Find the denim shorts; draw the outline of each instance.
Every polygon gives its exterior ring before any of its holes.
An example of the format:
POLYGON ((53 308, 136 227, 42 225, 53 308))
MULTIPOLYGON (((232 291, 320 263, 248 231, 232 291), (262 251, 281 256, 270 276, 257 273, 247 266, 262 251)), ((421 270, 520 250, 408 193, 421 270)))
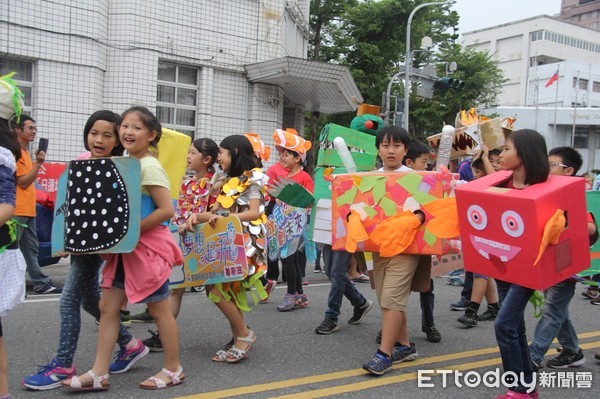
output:
MULTIPOLYGON (((158 289, 151 294, 145 298, 136 303, 150 303, 159 302, 169 298, 169 280, 166 280, 158 289)), ((112 287, 125 290, 124 278, 125 280, 125 274, 121 256, 119 256, 112 287)))

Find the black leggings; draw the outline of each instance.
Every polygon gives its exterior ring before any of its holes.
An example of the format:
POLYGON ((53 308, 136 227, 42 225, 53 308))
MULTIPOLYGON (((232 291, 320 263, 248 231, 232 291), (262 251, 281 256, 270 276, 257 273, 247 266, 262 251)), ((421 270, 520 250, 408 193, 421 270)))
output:
POLYGON ((302 260, 304 263, 304 269, 306 265, 306 257, 303 251, 298 251, 285 259, 281 259, 283 273, 285 277, 287 284, 287 292, 290 294, 303 294, 302 281, 302 260))

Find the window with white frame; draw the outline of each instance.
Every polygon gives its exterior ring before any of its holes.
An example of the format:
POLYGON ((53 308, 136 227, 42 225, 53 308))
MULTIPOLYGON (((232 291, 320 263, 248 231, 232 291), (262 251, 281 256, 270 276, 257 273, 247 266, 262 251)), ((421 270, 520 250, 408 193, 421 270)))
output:
POLYGON ((197 100, 198 90, 198 69, 160 61, 158 67, 157 102, 156 114, 161 124, 176 131, 190 135, 193 140, 196 130, 197 100))
POLYGON ((12 72, 16 72, 12 78, 24 95, 24 106, 23 113, 31 116, 32 106, 32 99, 34 82, 33 75, 33 62, 17 60, 14 59, 0 58, 0 76, 3 76, 12 72))

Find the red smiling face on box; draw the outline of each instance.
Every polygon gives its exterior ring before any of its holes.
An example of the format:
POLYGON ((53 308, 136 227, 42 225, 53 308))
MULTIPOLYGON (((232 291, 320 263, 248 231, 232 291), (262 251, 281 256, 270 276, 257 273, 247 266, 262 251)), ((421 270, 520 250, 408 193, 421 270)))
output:
POLYGON ((584 179, 561 176, 550 176, 547 182, 534 185, 524 189, 511 189, 503 187, 511 176, 511 172, 498 172, 456 188, 457 205, 464 262, 466 270, 535 289, 545 289, 588 267, 590 263, 589 242, 587 230, 584 179), (558 209, 564 211, 568 227, 559 235, 557 244, 549 244, 544 250, 538 263, 534 264, 538 256, 545 226, 558 209))

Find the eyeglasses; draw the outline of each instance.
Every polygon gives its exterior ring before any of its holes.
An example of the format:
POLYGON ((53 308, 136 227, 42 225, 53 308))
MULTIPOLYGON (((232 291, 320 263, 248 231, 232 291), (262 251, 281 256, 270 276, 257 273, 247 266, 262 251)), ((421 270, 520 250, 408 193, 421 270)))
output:
POLYGON ((568 168, 568 166, 563 164, 554 162, 550 162, 549 165, 551 168, 559 166, 564 168, 568 168))

